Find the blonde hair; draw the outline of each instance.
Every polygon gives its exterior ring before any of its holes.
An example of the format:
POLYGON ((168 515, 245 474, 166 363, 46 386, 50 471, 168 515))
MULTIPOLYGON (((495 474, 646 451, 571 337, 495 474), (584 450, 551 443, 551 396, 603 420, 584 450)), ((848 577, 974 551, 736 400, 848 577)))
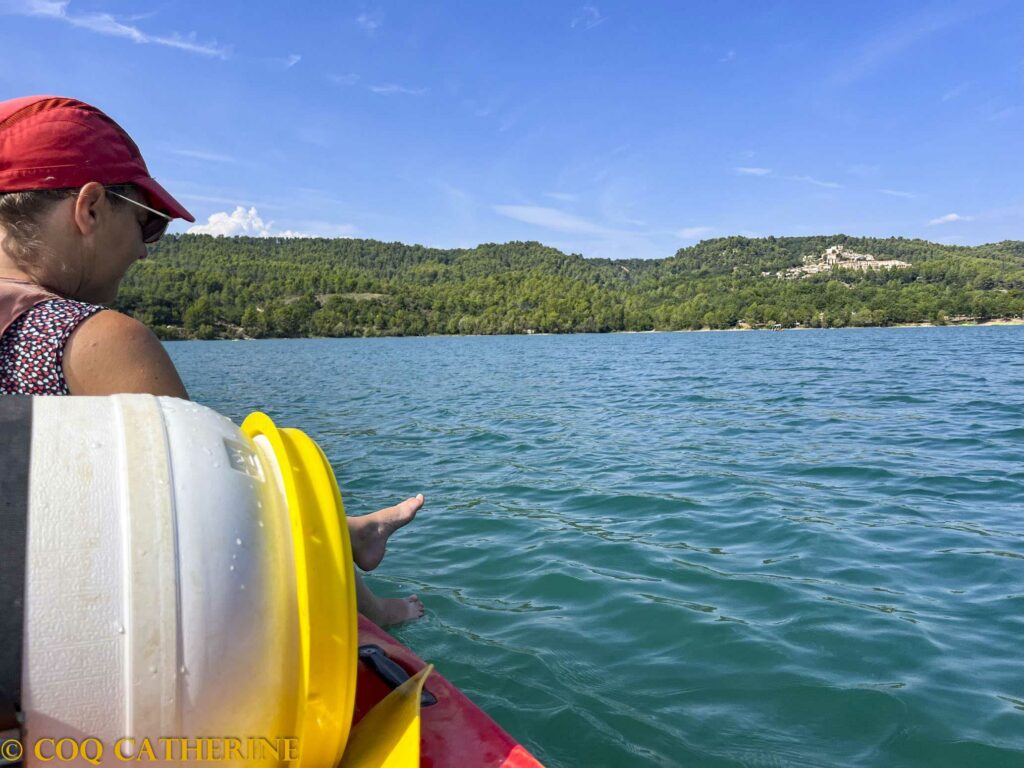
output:
POLYGON ((40 238, 40 228, 39 223, 44 215, 60 200, 68 198, 78 190, 60 189, 62 190, 38 190, 6 193, 0 194, 0 230, 2 230, 1 248, 22 267, 27 266, 44 246, 40 238))
MULTIPOLYGON (((21 266, 29 266, 45 249, 45 244, 41 239, 40 222, 57 202, 78 195, 79 187, 48 190, 35 190, 12 192, 0 192, 0 247, 21 266)), ((128 195, 136 189, 132 184, 107 185, 105 189, 115 193, 128 195)), ((119 206, 126 203, 113 195, 109 199, 112 205, 119 206)))

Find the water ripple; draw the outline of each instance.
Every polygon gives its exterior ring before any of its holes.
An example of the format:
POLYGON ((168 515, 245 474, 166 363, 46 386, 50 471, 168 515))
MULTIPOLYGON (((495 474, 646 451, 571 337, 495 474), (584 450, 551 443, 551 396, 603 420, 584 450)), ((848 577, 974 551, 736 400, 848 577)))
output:
POLYGON ((834 765, 1024 765, 1024 683, 1019 662, 1024 625, 1024 359, 1019 328, 943 328, 771 333, 638 334, 609 336, 202 342, 168 345, 193 396, 238 420, 254 408, 313 434, 334 464, 350 514, 367 512, 421 490, 429 502, 413 526, 398 533, 372 583, 383 592, 418 591, 429 615, 397 632, 551 766, 599 765, 806 766, 834 765), (293 377, 251 379, 270 360, 293 377))

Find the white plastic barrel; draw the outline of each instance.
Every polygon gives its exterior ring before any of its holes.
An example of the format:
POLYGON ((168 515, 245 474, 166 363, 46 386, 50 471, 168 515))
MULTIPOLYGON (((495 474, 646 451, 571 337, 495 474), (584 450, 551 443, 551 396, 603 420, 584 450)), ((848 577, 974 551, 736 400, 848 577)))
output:
MULTIPOLYGON (((300 432, 276 429, 267 417, 247 420, 245 431, 214 411, 186 401, 142 395, 33 398, 22 691, 25 743, 42 736, 96 737, 107 750, 103 764, 122 764, 111 751, 117 742, 129 754, 147 738, 156 746, 159 739, 300 739, 303 759, 289 761, 266 749, 264 759, 247 752, 243 765, 329 765, 341 757, 351 720, 355 673, 355 614, 350 553, 337 487, 321 452, 300 432), (320 500, 300 513, 302 495, 320 500)), ((40 764, 28 749, 26 763, 40 764)))

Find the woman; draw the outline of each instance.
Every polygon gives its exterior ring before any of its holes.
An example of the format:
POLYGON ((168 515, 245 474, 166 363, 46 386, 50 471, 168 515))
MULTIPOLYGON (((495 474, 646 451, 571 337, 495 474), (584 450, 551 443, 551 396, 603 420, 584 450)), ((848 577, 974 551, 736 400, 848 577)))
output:
MULTIPOLYGON (((144 393, 188 399, 188 394, 170 358, 156 336, 139 321, 102 306, 112 301, 129 265, 146 256, 146 244, 156 242, 175 217, 194 222, 194 217, 151 177, 137 146, 122 128, 96 108, 70 98, 39 96, 0 102, 0 394, 105 395, 120 393, 144 393)), ((373 570, 381 561, 389 535, 411 521, 423 503, 422 494, 369 515, 348 519, 354 559, 363 570, 373 570)), ((391 624, 420 617, 424 608, 415 595, 401 599, 379 599, 357 578, 358 609, 379 624, 391 624)))

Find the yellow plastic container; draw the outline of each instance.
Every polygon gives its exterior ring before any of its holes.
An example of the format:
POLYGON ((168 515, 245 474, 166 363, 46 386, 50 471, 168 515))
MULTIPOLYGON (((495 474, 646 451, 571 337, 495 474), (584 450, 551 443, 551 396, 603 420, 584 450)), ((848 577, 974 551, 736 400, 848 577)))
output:
POLYGON ((302 747, 297 766, 328 766, 337 764, 347 740, 354 708, 358 637, 354 575, 351 550, 343 505, 336 479, 321 449, 306 434, 294 429, 279 429, 264 413, 256 412, 247 417, 241 427, 243 434, 258 444, 265 440, 273 451, 287 498, 294 552, 302 670, 300 680, 297 733, 302 747))
POLYGON ((296 766, 336 766, 343 768, 418 768, 420 760, 421 691, 433 668, 430 664, 389 694, 368 713, 349 736, 354 707, 358 657, 358 631, 352 554, 343 505, 335 476, 321 449, 306 434, 294 429, 278 429, 266 414, 255 412, 242 423, 242 432, 257 444, 267 443, 276 457, 288 501, 296 566, 303 683, 298 705, 302 751, 296 766))
MULTIPOLYGON (((299 430, 278 428, 265 414, 253 413, 240 428, 210 409, 185 401, 140 394, 107 397, 33 398, 27 524, 24 653, 21 699, 26 737, 91 736, 111 745, 123 738, 143 739, 297 739, 299 755, 288 766, 322 768, 339 765, 350 739, 359 658, 355 576, 343 504, 333 472, 319 446, 299 430)), ((382 763, 363 758, 351 765, 418 767, 418 695, 399 708, 397 694, 366 715, 379 725, 369 737, 382 763)), ((273 756, 239 762, 247 768, 269 768, 286 764, 273 756)))

